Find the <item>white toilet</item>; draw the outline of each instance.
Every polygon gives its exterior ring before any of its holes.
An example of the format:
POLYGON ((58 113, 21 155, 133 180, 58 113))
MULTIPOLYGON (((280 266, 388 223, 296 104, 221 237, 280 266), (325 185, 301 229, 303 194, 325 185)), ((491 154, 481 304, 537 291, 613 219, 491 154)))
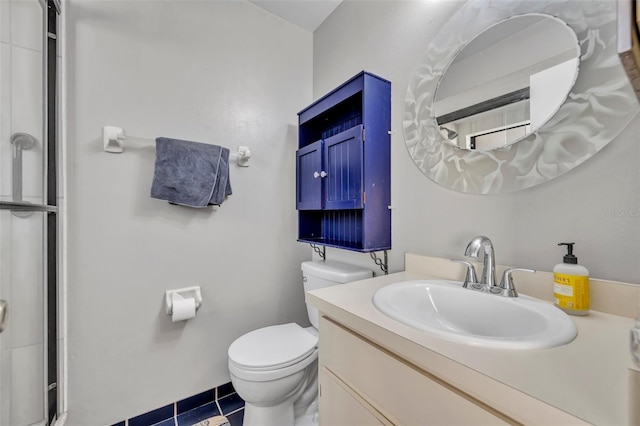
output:
MULTIPOLYGON (((317 310, 307 305, 308 316, 312 326, 305 328, 293 323, 266 327, 252 331, 236 339, 230 346, 228 352, 231 381, 238 395, 245 401, 244 426, 293 426, 310 425, 317 422, 317 387, 318 329, 319 314, 317 310)), ((305 291, 341 284, 371 277, 372 271, 335 261, 309 262, 302 263, 303 281, 305 291)))

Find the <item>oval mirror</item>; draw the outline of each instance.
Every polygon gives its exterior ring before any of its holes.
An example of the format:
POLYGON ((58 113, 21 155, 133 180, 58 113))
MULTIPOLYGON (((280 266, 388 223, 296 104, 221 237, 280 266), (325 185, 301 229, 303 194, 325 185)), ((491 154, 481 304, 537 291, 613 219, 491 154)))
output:
MULTIPOLYGON (((404 101, 403 132, 406 146, 411 159, 423 174, 439 185, 459 192, 475 194, 497 194, 530 188, 557 177, 585 162, 615 138, 639 112, 639 104, 618 56, 616 24, 617 20, 616 2, 605 0, 570 2, 563 0, 518 1, 468 0, 457 5, 455 11, 425 47, 421 62, 417 66, 407 88, 404 101), (445 99, 439 86, 442 76, 450 78, 448 70, 459 52, 463 52, 462 60, 470 43, 491 28, 504 25, 521 26, 520 16, 544 15, 559 25, 566 25, 580 42, 579 72, 569 94, 562 93, 563 102, 545 122, 515 143, 487 151, 465 149, 443 140, 452 136, 446 122, 441 130, 436 118, 440 116, 435 110, 436 91, 440 91, 438 99, 445 99)), ((519 55, 529 54, 532 48, 521 48, 503 56, 501 65, 491 61, 481 64, 489 69, 499 70, 519 55)), ((554 48, 558 40, 554 39, 544 45, 544 49, 554 48)), ((473 72, 480 72, 481 68, 474 68, 473 72)))
POLYGON ((434 110, 436 122, 445 141, 463 149, 483 151, 489 151, 509 145, 537 130, 553 116, 564 102, 575 82, 578 73, 580 48, 575 32, 564 22, 549 15, 531 13, 508 18, 486 29, 461 49, 448 66, 439 82, 435 93, 434 110))

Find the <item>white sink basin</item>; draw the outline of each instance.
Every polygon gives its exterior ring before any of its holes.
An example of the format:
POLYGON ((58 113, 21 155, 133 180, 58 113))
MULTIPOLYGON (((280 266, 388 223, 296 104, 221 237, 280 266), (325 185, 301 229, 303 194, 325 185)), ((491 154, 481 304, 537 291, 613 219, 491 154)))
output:
POLYGON ((440 280, 421 280, 395 283, 381 288, 373 295, 373 304, 383 313, 395 320, 419 330, 453 341, 490 348, 530 349, 555 347, 568 343, 576 337, 577 331, 575 324, 569 316, 551 304, 525 295, 513 298, 490 294, 463 288, 459 282, 440 280))

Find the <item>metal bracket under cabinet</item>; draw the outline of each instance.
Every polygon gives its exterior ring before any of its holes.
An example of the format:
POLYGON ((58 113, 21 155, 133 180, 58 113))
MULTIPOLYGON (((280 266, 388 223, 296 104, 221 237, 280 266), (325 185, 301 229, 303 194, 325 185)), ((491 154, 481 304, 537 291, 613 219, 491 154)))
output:
POLYGON ((326 259, 326 246, 322 246, 322 248, 314 244, 310 244, 310 245, 317 254, 324 260, 326 259))
MULTIPOLYGON (((386 275, 388 275, 388 254, 387 250, 383 250, 383 257, 379 258, 375 252, 371 252, 370 256, 374 261, 374 262, 382 271, 386 275)), ((326 246, 319 246, 315 244, 310 244, 316 254, 317 253, 322 259, 322 260, 326 260, 326 246)))
POLYGON ((387 250, 383 250, 383 257, 384 258, 380 259, 375 252, 371 252, 370 255, 376 265, 379 266, 382 271, 385 275, 388 275, 388 255, 387 250))

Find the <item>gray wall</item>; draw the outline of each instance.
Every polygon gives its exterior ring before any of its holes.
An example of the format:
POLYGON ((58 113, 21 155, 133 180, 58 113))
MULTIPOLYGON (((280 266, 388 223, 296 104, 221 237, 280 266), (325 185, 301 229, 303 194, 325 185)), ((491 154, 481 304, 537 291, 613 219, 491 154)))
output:
MULTIPOLYGON (((314 34, 314 97, 319 96, 363 69, 392 81, 392 162, 393 250, 389 253, 392 272, 403 269, 403 256, 406 251, 436 256, 462 258, 466 245, 473 236, 480 234, 489 236, 495 245, 498 264, 535 268, 549 271, 562 260, 563 250, 555 244, 562 241, 575 241, 579 261, 590 270, 592 277, 639 283, 640 225, 639 175, 640 149, 636 136, 640 131, 640 121, 638 117, 611 143, 593 158, 565 175, 531 189, 504 195, 483 196, 462 194, 440 187, 421 174, 408 155, 402 133, 402 118, 405 92, 415 68, 421 63, 425 46, 444 27, 444 23, 463 2, 455 1, 397 1, 389 2, 367 1, 348 1, 341 4, 314 34)), ((327 257, 345 259, 366 265, 371 263, 365 256, 330 250, 327 257)))
POLYGON ((118 1, 70 1, 66 3, 68 66, 69 279, 68 294, 69 423, 75 425, 109 424, 228 382, 227 348, 234 339, 253 328, 293 321, 307 325, 299 263, 310 258, 310 251, 296 242, 294 187, 297 112, 312 101, 312 34, 272 16, 248 2, 118 1), (104 125, 122 126, 128 135, 150 138, 166 136, 219 144, 233 148, 248 144, 253 154, 249 168, 230 167, 233 194, 220 208, 190 209, 149 198, 155 158, 153 143, 130 141, 121 155, 102 152, 101 130, 104 125), (205 302, 194 320, 173 324, 163 311, 164 290, 200 284, 205 302))
MULTIPOLYGON (((86 1, 72 0, 67 3, 69 234, 68 337, 70 425, 109 424, 229 381, 226 351, 232 340, 250 329, 290 321, 306 322, 298 264, 310 256, 310 248, 295 242, 294 157, 296 146, 296 112, 364 68, 392 81, 392 167, 393 249, 390 253, 391 271, 402 270, 405 252, 460 258, 468 241, 478 233, 494 239, 498 263, 550 270, 563 254, 556 242, 575 239, 580 260, 597 277, 638 283, 638 216, 613 217, 606 212, 639 209, 639 168, 640 147, 633 138, 640 130, 638 118, 595 158, 554 181, 514 194, 494 196, 462 195, 437 186, 420 173, 407 154, 401 129, 404 94, 414 69, 422 59, 422 50, 456 8, 457 2, 345 2, 313 35, 270 15, 247 2, 86 1), (145 137, 168 136, 235 146, 249 144, 254 154, 249 169, 230 168, 234 194, 222 207, 198 211, 148 198, 153 170, 154 146, 132 141, 121 155, 103 153, 100 130, 104 125, 122 126, 129 135, 145 137), (194 321, 172 325, 162 308, 164 290, 201 284, 205 303, 194 321)), ((368 256, 329 249, 328 257, 374 267, 368 256)))

